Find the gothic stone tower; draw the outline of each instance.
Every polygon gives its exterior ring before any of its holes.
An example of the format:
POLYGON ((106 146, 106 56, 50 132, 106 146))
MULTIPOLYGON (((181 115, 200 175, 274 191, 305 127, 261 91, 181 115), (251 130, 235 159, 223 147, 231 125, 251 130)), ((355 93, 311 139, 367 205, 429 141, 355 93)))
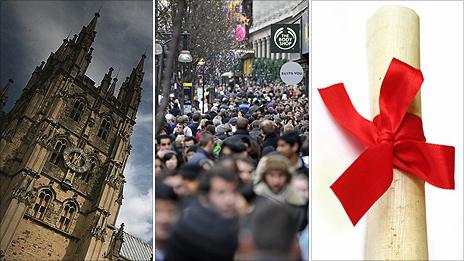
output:
MULTIPOLYGON (((99 13, 71 40, 65 39, 57 51, 51 54, 48 59, 35 69, 21 96, 9 113, 0 112, 0 259, 9 260, 62 260, 99 260, 112 259, 108 249, 122 201, 124 178, 123 172, 131 148, 130 141, 140 100, 145 54, 122 84, 118 96, 114 96, 117 79, 112 79, 112 67, 104 76, 99 87, 85 74, 92 58, 92 44, 96 35, 95 30, 99 13)), ((0 111, 3 107, 11 81, 0 92, 0 111)))

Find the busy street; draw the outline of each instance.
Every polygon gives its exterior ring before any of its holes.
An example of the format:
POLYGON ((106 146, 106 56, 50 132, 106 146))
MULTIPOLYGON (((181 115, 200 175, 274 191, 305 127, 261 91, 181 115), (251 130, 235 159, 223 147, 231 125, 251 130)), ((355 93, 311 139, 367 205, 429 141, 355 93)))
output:
MULTIPOLYGON (((260 25, 260 13, 251 13, 252 1, 212 1, 210 10, 221 10, 206 17, 193 16, 190 20, 173 18, 164 26, 162 9, 183 14, 182 0, 175 5, 168 1, 161 1, 159 8, 158 75, 156 132, 155 161, 155 260, 307 260, 308 253, 309 157, 310 117, 308 93, 307 51, 299 48, 296 31, 300 36, 300 28, 292 25, 275 29, 269 24, 260 25), (207 33, 210 39, 221 33, 226 38, 218 42, 210 41, 205 45, 201 39, 205 36, 203 29, 190 31, 190 24, 208 26, 212 21, 216 27, 207 33), (274 52, 269 36, 261 36, 262 31, 275 34, 276 43, 290 46, 274 52), (167 52, 177 42, 180 52, 167 52), (166 32, 165 28, 179 32, 177 36, 173 33, 166 32), (163 76, 167 71, 171 77, 163 76)), ((287 10, 291 12, 278 18, 289 23, 290 13, 302 14, 308 8, 304 1, 292 1, 287 10)), ((192 6, 187 0, 187 13, 192 9, 201 9, 204 3, 192 6)), ((268 8, 264 2, 254 1, 262 9, 268 8)))

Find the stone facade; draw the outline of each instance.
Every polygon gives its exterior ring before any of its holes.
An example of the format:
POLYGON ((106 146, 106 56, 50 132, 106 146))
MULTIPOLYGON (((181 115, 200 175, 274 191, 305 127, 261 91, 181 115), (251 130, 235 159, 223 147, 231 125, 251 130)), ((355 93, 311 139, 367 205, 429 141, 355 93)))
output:
MULTIPOLYGON (((0 260, 111 260, 113 251, 109 248, 119 210, 122 205, 124 180, 123 172, 131 149, 130 141, 140 100, 145 54, 122 84, 118 96, 114 96, 117 79, 112 77, 112 67, 104 76, 99 86, 85 74, 92 58, 92 44, 96 35, 97 21, 100 15, 96 13, 92 20, 72 39, 65 39, 57 51, 51 53, 48 59, 35 69, 21 96, 9 113, 0 112, 0 260)), ((14 81, 10 81, 0 92, 0 111, 4 107, 9 87, 14 81)))

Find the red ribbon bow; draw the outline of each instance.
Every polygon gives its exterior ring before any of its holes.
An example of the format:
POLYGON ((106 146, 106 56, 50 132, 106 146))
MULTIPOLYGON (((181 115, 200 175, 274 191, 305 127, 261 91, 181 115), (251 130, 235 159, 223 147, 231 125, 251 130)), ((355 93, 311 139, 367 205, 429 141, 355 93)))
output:
POLYGON ((381 86, 379 101, 380 114, 376 116, 372 122, 362 117, 353 106, 342 82, 323 89, 318 90, 326 106, 337 122, 349 131, 368 147, 332 185, 331 188, 342 204, 354 226, 368 210, 389 188, 393 179, 393 167, 397 168, 417 176, 435 186, 444 189, 454 189, 454 147, 426 143, 423 131, 421 118, 406 111, 419 90, 423 81, 422 72, 394 58, 391 62, 381 86))

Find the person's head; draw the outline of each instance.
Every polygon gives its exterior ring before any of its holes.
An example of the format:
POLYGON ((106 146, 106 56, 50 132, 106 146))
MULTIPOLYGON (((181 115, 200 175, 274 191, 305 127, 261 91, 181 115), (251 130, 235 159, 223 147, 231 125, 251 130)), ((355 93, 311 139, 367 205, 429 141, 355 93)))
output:
POLYGON ((206 130, 206 132, 208 132, 212 134, 213 135, 215 135, 215 129, 216 129, 214 125, 207 125, 206 130))
POLYGON ((206 128, 206 124, 208 120, 206 119, 201 119, 200 122, 200 128, 202 129, 206 128))
POLYGON ((271 134, 275 133, 276 129, 276 126, 274 122, 270 120, 263 120, 260 125, 260 128, 262 132, 265 136, 271 135, 271 134))
POLYGON ((159 151, 170 150, 172 150, 172 140, 171 136, 166 134, 162 134, 157 137, 157 142, 159 147, 159 151))
POLYGON ((222 143, 221 148, 221 154, 220 152, 221 158, 222 158, 234 155, 246 155, 246 147, 244 143, 240 140, 226 140, 222 143))
POLYGON ((248 156, 249 156, 257 162, 261 157, 261 147, 257 141, 253 139, 251 139, 250 142, 250 146, 248 152, 248 156))
POLYGON ((178 148, 183 148, 184 144, 185 136, 182 134, 180 134, 176 136, 175 141, 175 147, 178 148))
POLYGON ((190 136, 185 136, 184 141, 184 148, 185 150, 189 148, 191 146, 196 144, 196 141, 194 137, 190 136))
POLYGON ((291 133, 286 133, 278 138, 277 143, 277 151, 289 159, 299 155, 302 143, 301 139, 298 134, 294 132, 289 132, 291 133))
POLYGON ((305 126, 309 126, 309 115, 307 114, 306 113, 303 117, 303 123, 305 126))
POLYGON ((166 127, 168 126, 164 126, 160 129, 159 134, 160 135, 170 134, 169 133, 168 127, 167 129, 166 127))
POLYGON ((161 169, 163 168, 163 164, 161 159, 157 156, 155 158, 155 176, 159 176, 161 173, 161 169))
POLYGON ((284 134, 290 133, 294 132, 294 127, 292 123, 291 122, 290 120, 285 126, 284 124, 283 130, 284 134))
POLYGON ((200 112, 196 112, 194 113, 193 113, 192 117, 192 121, 194 122, 198 122, 196 123, 200 122, 200 121, 202 117, 200 112))
POLYGON ((171 114, 166 114, 165 119, 166 119, 166 123, 171 124, 171 125, 174 124, 175 120, 174 116, 171 114))
POLYGON ((271 153, 260 160, 256 169, 256 174, 259 179, 265 183, 270 190, 274 193, 278 193, 282 191, 290 182, 292 177, 292 173, 290 168, 290 164, 287 158, 279 154, 275 153, 271 153))
POLYGON ((203 197, 204 202, 224 218, 229 219, 235 218, 236 210, 235 206, 237 197, 238 196, 239 180, 238 176, 233 172, 228 169, 226 169, 215 167, 200 176, 200 191, 203 197))
POLYGON ((179 216, 178 198, 171 187, 159 180, 155 182, 155 239, 159 247, 168 239, 173 228, 176 223, 179 216))
POLYGON ((179 172, 182 178, 183 186, 184 191, 186 195, 193 195, 197 193, 198 192, 199 184, 199 179, 198 181, 199 176, 203 171, 202 167, 201 166, 189 164, 185 164, 179 168, 179 172))
POLYGON ((232 125, 228 123, 226 123, 222 126, 224 126, 224 133, 228 134, 228 133, 232 132, 232 125))
POLYGON ((221 118, 221 116, 217 116, 213 119, 213 123, 215 127, 216 127, 222 124, 222 122, 220 118, 221 118))
POLYGON ((162 162, 167 169, 172 169, 172 170, 177 168, 179 164, 179 160, 177 155, 178 154, 172 151, 173 152, 168 152, 164 154, 164 155, 161 159, 162 162))
POLYGON ((254 120, 251 125, 251 128, 254 129, 259 129, 260 122, 258 121, 260 120, 254 120))
POLYGON ((246 183, 241 183, 239 187, 240 196, 237 199, 236 204, 236 208, 240 215, 246 215, 250 214, 253 210, 254 209, 253 204, 255 202, 253 202, 256 197, 257 196, 255 192, 252 184, 246 183))
POLYGON ((253 181, 253 172, 255 169, 255 163, 253 159, 249 157, 237 157, 236 160, 236 164, 239 172, 239 176, 242 182, 244 183, 251 184, 253 181))
POLYGON ((184 129, 185 127, 183 123, 179 123, 179 121, 176 126, 175 134, 177 135, 181 135, 184 134, 184 129))
POLYGON ((297 175, 294 177, 293 178, 291 183, 293 187, 306 201, 306 203, 309 199, 309 180, 308 176, 304 175, 297 175))
POLYGON ((247 130, 248 126, 248 122, 247 118, 243 117, 238 117, 237 119, 236 128, 239 129, 243 130, 247 130))
POLYGON ((235 127, 236 127, 237 122, 238 118, 237 115, 231 115, 231 118, 228 123, 235 127))
POLYGON ((177 116, 176 120, 177 124, 179 124, 184 125, 185 123, 185 119, 184 115, 180 115, 178 116, 177 116))
POLYGON ((214 137, 211 133, 205 132, 201 134, 199 142, 199 146, 211 154, 214 148, 214 137))
POLYGON ((193 145, 191 146, 187 149, 185 151, 185 156, 184 154, 185 162, 188 162, 193 156, 197 151, 198 150, 198 146, 197 145, 193 145))
POLYGON ((270 257, 277 258, 274 260, 299 260, 300 256, 298 249, 298 244, 296 240, 297 225, 289 209, 274 203, 264 203, 266 204, 257 205, 254 214, 254 218, 251 225, 251 231, 255 253, 254 258, 257 260, 263 260, 270 257))
POLYGON ((181 196, 186 194, 184 186, 182 177, 179 171, 177 170, 173 170, 165 169, 164 172, 164 177, 163 182, 171 187, 176 195, 181 196))
POLYGON ((302 154, 302 156, 309 156, 309 134, 304 134, 302 137, 303 142, 302 145, 301 150, 300 150, 302 154))

